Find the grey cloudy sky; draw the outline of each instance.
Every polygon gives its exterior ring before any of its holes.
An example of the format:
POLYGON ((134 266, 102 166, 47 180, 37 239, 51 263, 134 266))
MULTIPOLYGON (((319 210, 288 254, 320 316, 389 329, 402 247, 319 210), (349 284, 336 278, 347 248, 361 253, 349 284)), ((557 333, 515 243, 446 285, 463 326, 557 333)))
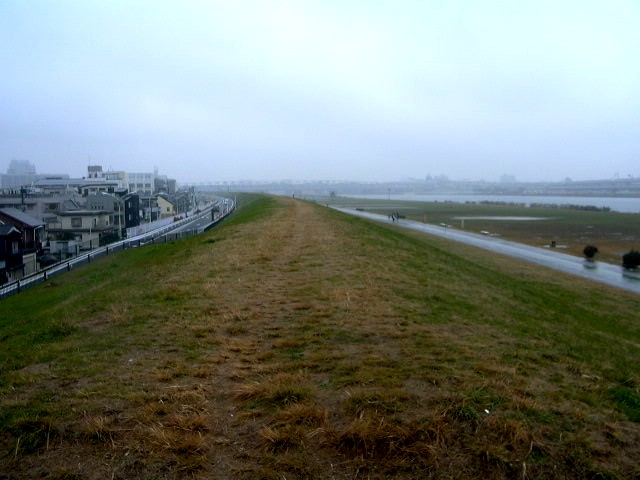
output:
POLYGON ((640 176, 640 2, 634 0, 424 1, 292 1, 112 1, 0 0, 0 172, 5 172, 11 158, 31 160, 39 171, 85 176, 88 163, 118 170, 150 171, 154 168, 181 181, 308 179, 390 180, 444 174, 457 179, 494 179, 509 173, 521 180, 583 179, 640 176))

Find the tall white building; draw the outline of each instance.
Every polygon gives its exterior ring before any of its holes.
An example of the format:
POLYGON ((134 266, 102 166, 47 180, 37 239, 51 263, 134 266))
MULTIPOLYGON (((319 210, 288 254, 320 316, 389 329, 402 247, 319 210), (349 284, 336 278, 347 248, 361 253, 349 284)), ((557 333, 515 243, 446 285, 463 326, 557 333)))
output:
POLYGON ((130 192, 138 192, 139 194, 152 195, 155 190, 154 185, 157 172, 138 172, 134 173, 122 171, 117 171, 111 170, 103 171, 101 165, 92 165, 88 167, 88 179, 102 179, 109 182, 118 181, 118 188, 126 189, 130 192))
POLYGON ((128 188, 129 192, 137 192, 140 194, 152 195, 154 192, 154 187, 155 173, 150 173, 145 172, 143 173, 127 173, 128 181, 128 188))
POLYGON ((35 166, 30 161, 26 160, 12 159, 9 165, 7 172, 8 175, 36 175, 36 170, 35 166))
POLYGON ((42 179, 50 177, 61 178, 69 178, 69 175, 65 174, 37 174, 35 166, 30 162, 26 160, 19 160, 13 159, 10 163, 6 174, 0 173, 0 190, 13 190, 32 185, 35 182, 42 179))

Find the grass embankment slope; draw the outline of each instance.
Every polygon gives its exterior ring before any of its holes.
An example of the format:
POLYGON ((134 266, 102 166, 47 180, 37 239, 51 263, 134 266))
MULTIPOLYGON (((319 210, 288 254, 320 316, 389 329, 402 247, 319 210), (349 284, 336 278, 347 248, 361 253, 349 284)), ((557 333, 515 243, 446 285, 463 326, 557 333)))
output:
POLYGON ((628 478, 640 475, 640 325, 637 319, 640 301, 636 296, 440 240, 342 215, 326 208, 289 199, 253 196, 224 224, 209 233, 189 240, 128 251, 102 259, 0 303, 0 478, 367 478, 628 478))
POLYGON ((341 197, 325 199, 327 203, 339 206, 358 207, 384 214, 397 212, 409 219, 436 225, 443 223, 452 225, 453 227, 476 233, 483 231, 514 241, 538 247, 548 247, 552 241, 556 242, 558 250, 577 256, 582 257, 584 247, 589 244, 597 246, 599 250, 597 260, 620 265, 624 254, 631 250, 640 248, 640 214, 630 213, 582 210, 570 208, 556 208, 540 206, 529 207, 513 204, 464 203, 452 202, 425 202, 390 200, 378 200, 341 197), (521 220, 508 219, 521 216, 521 220))

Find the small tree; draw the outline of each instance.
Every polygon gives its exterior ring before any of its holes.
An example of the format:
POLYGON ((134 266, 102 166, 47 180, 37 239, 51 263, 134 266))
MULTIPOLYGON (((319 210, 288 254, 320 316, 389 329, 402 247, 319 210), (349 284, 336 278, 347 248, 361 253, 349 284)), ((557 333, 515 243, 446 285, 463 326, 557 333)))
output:
POLYGON ((623 255, 622 260, 623 267, 630 270, 637 269, 640 265, 640 252, 633 250, 623 255))
POLYGON ((594 256, 598 253, 598 248, 592 245, 588 245, 583 249, 583 253, 586 259, 591 260, 592 260, 594 256))

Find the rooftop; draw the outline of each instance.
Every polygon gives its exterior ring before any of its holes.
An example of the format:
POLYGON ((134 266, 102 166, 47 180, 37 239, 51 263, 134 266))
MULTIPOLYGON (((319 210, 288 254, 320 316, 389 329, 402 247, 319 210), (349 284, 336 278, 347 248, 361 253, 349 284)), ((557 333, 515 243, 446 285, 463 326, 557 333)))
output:
POLYGON ((18 233, 18 234, 22 233, 13 225, 0 225, 0 236, 4 236, 8 235, 14 231, 18 233))
POLYGON ((32 227, 36 227, 44 225, 42 221, 18 209, 9 207, 10 208, 6 208, 0 209, 0 213, 6 216, 18 221, 24 225, 32 227))

